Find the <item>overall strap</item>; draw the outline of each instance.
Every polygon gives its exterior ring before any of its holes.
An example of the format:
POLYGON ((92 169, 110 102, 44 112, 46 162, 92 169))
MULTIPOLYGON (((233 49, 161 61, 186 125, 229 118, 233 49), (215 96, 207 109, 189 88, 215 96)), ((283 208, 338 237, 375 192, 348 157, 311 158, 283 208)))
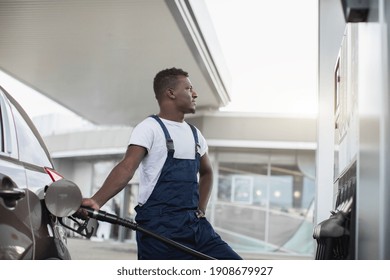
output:
POLYGON ((154 118, 160 125, 164 133, 166 140, 166 144, 168 152, 174 152, 174 144, 172 139, 166 127, 159 117, 156 115, 151 115, 150 117, 154 118))
MULTIPOLYGON (((174 152, 174 144, 172 139, 166 127, 159 117, 158 116, 154 114, 154 115, 149 116, 153 118, 160 124, 160 125, 163 130, 166 140, 166 145, 169 152, 174 152)), ((190 127, 192 131, 194 137, 195 143, 195 153, 198 154, 199 154, 200 146, 198 138, 198 136, 196 128, 192 125, 188 123, 187 123, 190 127)))
POLYGON ((195 142, 195 154, 200 154, 199 149, 200 151, 200 146, 198 138, 198 136, 196 128, 192 125, 188 123, 189 127, 190 126, 193 133, 194 138, 195 142))

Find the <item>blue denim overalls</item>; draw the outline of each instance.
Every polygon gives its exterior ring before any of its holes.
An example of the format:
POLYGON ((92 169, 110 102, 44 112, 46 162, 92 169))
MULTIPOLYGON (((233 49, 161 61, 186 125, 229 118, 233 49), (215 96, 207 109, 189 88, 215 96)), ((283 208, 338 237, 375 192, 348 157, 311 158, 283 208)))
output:
MULTIPOLYGON (((174 145, 167 129, 157 115, 152 116, 159 123, 163 130, 166 138, 168 154, 159 178, 152 193, 144 205, 135 207, 137 214, 135 220, 140 226, 157 234, 173 240, 193 249, 208 255, 217 259, 241 259, 220 237, 213 229, 210 223, 204 218, 197 218, 196 213, 198 206, 199 198, 198 179, 197 175, 200 167, 200 155, 198 151, 198 136, 195 127, 190 125, 194 135, 196 156, 195 159, 177 159, 173 157, 174 153, 174 145)), ((138 259, 148 259, 152 260, 165 259, 195 259, 192 255, 164 243, 146 234, 137 231, 138 259)))

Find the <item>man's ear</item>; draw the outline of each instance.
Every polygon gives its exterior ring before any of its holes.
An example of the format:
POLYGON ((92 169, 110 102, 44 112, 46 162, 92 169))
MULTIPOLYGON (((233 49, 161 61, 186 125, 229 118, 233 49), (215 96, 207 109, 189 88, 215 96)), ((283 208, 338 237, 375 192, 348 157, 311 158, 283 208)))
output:
POLYGON ((171 99, 175 99, 176 97, 174 93, 173 89, 169 88, 167 90, 168 97, 171 99))

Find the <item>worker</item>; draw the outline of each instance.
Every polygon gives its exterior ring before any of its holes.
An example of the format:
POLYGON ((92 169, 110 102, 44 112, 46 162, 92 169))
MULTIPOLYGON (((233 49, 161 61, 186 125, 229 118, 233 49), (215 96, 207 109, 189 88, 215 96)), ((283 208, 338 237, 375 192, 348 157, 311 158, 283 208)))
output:
MULTIPOLYGON (((205 139, 199 130, 185 121, 185 115, 195 113, 198 94, 194 89, 187 72, 179 68, 171 68, 162 70, 156 74, 153 83, 153 88, 159 107, 159 113, 146 118, 133 129, 126 152, 123 158, 111 171, 100 189, 90 198, 83 198, 82 205, 98 210, 110 199, 123 189, 133 177, 134 173, 138 168, 140 178, 139 187, 138 204, 135 208, 137 213, 135 219, 138 225, 148 230, 182 244, 197 251, 217 259, 242 259, 215 231, 206 218, 206 211, 212 189, 213 179, 213 171, 208 155, 208 147, 205 139)), ((195 259, 193 255, 189 254, 144 233, 136 231, 137 238, 138 258, 143 260, 172 259, 195 259)))

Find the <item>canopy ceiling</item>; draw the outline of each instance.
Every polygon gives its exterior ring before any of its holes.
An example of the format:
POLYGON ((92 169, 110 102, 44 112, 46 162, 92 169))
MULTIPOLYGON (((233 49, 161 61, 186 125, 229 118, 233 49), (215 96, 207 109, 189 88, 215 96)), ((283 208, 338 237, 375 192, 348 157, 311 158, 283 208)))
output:
POLYGON ((165 0, 59 0, 55 1, 43 0, 18 0, 6 1, 0 0, 0 69, 90 121, 98 124, 133 125, 144 117, 158 110, 152 87, 152 81, 157 71, 174 66, 188 71, 192 82, 199 95, 197 102, 199 109, 212 110, 226 105, 230 101, 229 92, 229 79, 208 14, 203 1, 165 0))

